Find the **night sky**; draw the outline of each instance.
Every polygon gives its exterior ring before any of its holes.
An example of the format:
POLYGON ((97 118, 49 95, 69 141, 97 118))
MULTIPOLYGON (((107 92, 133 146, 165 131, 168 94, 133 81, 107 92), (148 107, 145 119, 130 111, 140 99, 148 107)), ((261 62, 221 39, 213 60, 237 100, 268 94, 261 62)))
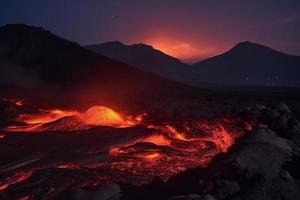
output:
POLYGON ((147 43, 167 53, 186 61, 196 61, 217 54, 221 53, 241 41, 251 41, 260 43, 291 54, 300 55, 300 0, 254 0, 248 1, 232 0, 116 0, 17 0, 0 0, 0 26, 10 23, 24 23, 36 26, 42 26, 54 33, 70 40, 75 41, 83 45, 89 44, 102 43, 107 41, 118 40, 126 44, 139 43, 147 43))

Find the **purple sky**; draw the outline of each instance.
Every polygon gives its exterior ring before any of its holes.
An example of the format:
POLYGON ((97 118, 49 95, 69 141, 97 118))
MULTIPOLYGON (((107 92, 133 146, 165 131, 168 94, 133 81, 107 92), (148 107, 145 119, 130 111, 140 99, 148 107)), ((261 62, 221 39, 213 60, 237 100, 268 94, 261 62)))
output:
POLYGON ((10 23, 25 23, 30 25, 41 26, 60 36, 79 43, 83 45, 118 40, 126 44, 139 43, 147 43, 167 53, 186 61, 195 61, 221 53, 241 41, 251 41, 260 43, 290 54, 300 55, 300 0, 253 0, 249 1, 233 0, 87 0, 1 0, 0 5, 0 26, 10 23))

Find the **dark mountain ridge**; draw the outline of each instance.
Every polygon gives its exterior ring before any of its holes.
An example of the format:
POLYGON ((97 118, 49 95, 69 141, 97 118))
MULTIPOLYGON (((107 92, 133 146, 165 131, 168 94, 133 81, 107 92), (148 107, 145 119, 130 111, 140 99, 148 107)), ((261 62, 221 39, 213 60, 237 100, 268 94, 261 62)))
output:
MULTIPOLYGON (((33 93, 37 97, 41 98, 50 95, 59 99, 63 97, 73 101, 79 102, 84 104, 99 103, 110 106, 119 106, 123 104, 134 104, 134 102, 140 102, 149 101, 155 97, 160 98, 168 97, 185 93, 195 89, 184 85, 158 77, 152 73, 141 71, 122 62, 111 59, 88 50, 75 43, 59 37, 43 29, 22 24, 13 24, 0 27, 0 86, 12 86, 6 88, 21 88, 14 93, 32 96, 33 93)), ((2 90, 0 95, 4 96, 6 91, 2 90)), ((66 100, 62 101, 58 102, 69 102, 66 100)))
POLYGON ((300 72, 300 57, 286 54, 262 45, 250 42, 241 42, 228 51, 222 54, 197 63, 193 65, 201 74, 199 78, 205 81, 220 85, 243 86, 300 86, 300 80, 298 76, 300 72))
POLYGON ((95 52, 113 59, 119 60, 144 71, 152 72, 162 77, 169 79, 178 81, 192 85, 197 86, 202 86, 204 85, 198 77, 197 71, 192 68, 188 65, 175 58, 168 55, 148 45, 140 43, 141 44, 125 45, 118 41, 114 41, 105 43, 85 46, 89 49, 95 52))
POLYGON ((199 62, 191 66, 181 62, 181 61, 166 54, 148 45, 143 44, 125 45, 117 41, 94 45, 89 45, 87 48, 102 55, 124 62, 144 71, 149 71, 167 79, 174 80, 198 87, 267 87, 271 86, 282 87, 296 87, 300 86, 300 79, 297 77, 300 72, 300 57, 286 54, 256 43, 250 42, 240 42, 227 52, 199 62))

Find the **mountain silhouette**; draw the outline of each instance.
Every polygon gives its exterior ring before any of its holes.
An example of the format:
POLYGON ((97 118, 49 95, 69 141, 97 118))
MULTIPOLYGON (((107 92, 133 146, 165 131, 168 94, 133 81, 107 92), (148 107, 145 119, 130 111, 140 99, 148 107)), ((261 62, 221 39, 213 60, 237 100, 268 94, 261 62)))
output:
POLYGON ((219 85, 234 86, 300 86, 300 81, 299 77, 300 71, 300 56, 294 56, 283 53, 262 45, 250 42, 241 42, 236 45, 230 50, 222 54, 197 63, 193 65, 199 72, 201 80, 219 85))
POLYGON ((148 45, 144 44, 125 45, 117 41, 94 45, 88 45, 87 48, 97 53, 126 63, 139 69, 152 72, 167 79, 179 81, 187 84, 199 87, 220 86, 300 86, 300 80, 298 77, 300 70, 300 57, 286 54, 262 45, 250 42, 240 42, 228 51, 222 54, 202 61, 190 66, 148 45))
MULTIPOLYGON (((3 96, 11 87, 15 89, 7 92, 17 91, 15 93, 31 96, 41 97, 52 95, 52 99, 64 97, 81 104, 100 103, 109 106, 114 106, 124 104, 133 104, 136 102, 149 101, 155 97, 160 98, 186 92, 193 89, 183 84, 161 78, 152 73, 141 71, 122 62, 111 59, 93 52, 80 45, 57 36, 42 28, 34 27, 22 24, 13 24, 0 27, 0 79, 1 95, 3 96)), ((69 102, 66 100, 62 101, 58 102, 69 102)))
POLYGON ((175 58, 168 55, 156 49, 151 46, 145 44, 141 44, 125 45, 118 41, 114 41, 101 44, 91 45, 85 46, 89 49, 95 52, 108 57, 114 59, 124 62, 144 71, 152 72, 160 76, 165 78, 182 82, 192 85, 197 86, 204 85, 199 78, 196 70, 194 70, 188 65, 175 58))

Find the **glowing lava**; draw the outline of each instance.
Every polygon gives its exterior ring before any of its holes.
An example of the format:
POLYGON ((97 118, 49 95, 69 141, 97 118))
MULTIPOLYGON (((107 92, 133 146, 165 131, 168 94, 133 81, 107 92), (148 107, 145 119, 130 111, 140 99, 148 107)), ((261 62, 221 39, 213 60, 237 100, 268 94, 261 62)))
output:
POLYGON ((6 189, 10 186, 15 184, 20 183, 30 178, 32 174, 32 172, 28 171, 30 172, 18 172, 12 176, 10 177, 9 177, 2 182, 0 184, 0 191, 2 191, 6 189))
POLYGON ((157 158, 159 158, 160 154, 158 153, 153 153, 146 155, 141 158, 143 158, 148 161, 152 161, 157 158))
POLYGON ((39 109, 39 113, 33 114, 22 114, 18 117, 18 121, 23 123, 25 125, 13 126, 6 127, 6 131, 20 131, 31 132, 54 131, 67 131, 82 130, 87 129, 98 126, 102 126, 120 128, 125 128, 134 126, 138 124, 142 121, 142 114, 135 117, 130 116, 126 116, 122 114, 118 113, 110 108, 103 106, 93 106, 85 112, 81 113, 77 111, 73 110, 51 109, 47 110, 43 109, 39 109))
POLYGON ((77 115, 80 114, 76 111, 71 110, 53 109, 40 109, 38 114, 21 114, 18 119, 18 121, 23 122, 29 124, 43 124, 47 123, 52 122, 59 119, 64 117, 77 115))
POLYGON ((149 38, 145 39, 145 43, 150 45, 154 48, 159 50, 169 55, 184 61, 187 62, 194 61, 198 61, 204 58, 207 58, 217 54, 220 53, 220 49, 213 47, 209 45, 204 41, 200 41, 196 44, 188 39, 181 40, 183 39, 172 38, 168 33, 167 37, 166 35, 161 35, 153 36, 149 38))
POLYGON ((142 139, 138 142, 146 142, 151 143, 156 145, 165 146, 169 146, 171 145, 171 141, 164 136, 164 135, 159 134, 155 134, 153 135, 152 135, 148 137, 142 139))
POLYGON ((78 117, 81 121, 88 125, 97 126, 119 127, 129 127, 136 124, 133 121, 127 120, 122 115, 107 107, 103 106, 93 106, 93 107, 88 110, 88 111, 84 113, 79 116, 78 117))
POLYGON ((205 121, 199 121, 183 123, 183 127, 179 129, 175 126, 170 124, 164 125, 155 125, 147 126, 155 130, 153 134, 145 137, 141 137, 130 141, 110 148, 109 153, 113 160, 112 169, 120 172, 124 172, 125 174, 121 173, 120 178, 126 174, 131 174, 136 177, 142 176, 145 182, 151 181, 153 177, 158 176, 166 180, 173 175, 188 168, 199 167, 205 167, 215 155, 221 152, 226 152, 231 145, 234 144, 236 138, 243 134, 243 129, 236 128, 233 124, 231 120, 219 120, 216 122, 212 123, 205 121))
MULTIPOLYGON (((149 183, 154 177, 158 176, 165 180, 181 171, 191 168, 198 167, 205 167, 216 154, 227 151, 234 143, 236 138, 244 134, 244 130, 250 130, 253 124, 247 123, 243 124, 246 126, 236 124, 234 119, 215 119, 212 121, 199 120, 178 122, 174 123, 170 122, 149 124, 149 122, 144 122, 142 115, 132 116, 119 113, 110 108, 103 106, 93 106, 85 112, 71 111, 54 109, 50 110, 41 110, 42 113, 35 115, 23 115, 19 117, 20 121, 28 125, 22 126, 9 127, 5 130, 12 131, 44 132, 51 131, 77 131, 75 133, 98 126, 102 126, 116 128, 120 130, 108 129, 111 131, 118 134, 117 138, 112 138, 109 142, 101 143, 101 134, 99 134, 99 146, 84 147, 78 151, 72 151, 74 157, 81 156, 89 159, 78 161, 58 161, 52 165, 61 170, 91 170, 102 169, 112 173, 108 175, 106 174, 102 177, 109 177, 110 181, 115 181, 130 182, 136 184, 149 183), (94 151, 99 147, 101 151, 94 151), (123 135, 127 131, 127 135, 123 135)), ((5 189, 11 184, 22 181, 24 177, 31 176, 28 174, 17 174, 4 184, 0 185, 0 189, 5 189)), ((91 130, 90 133, 97 134, 103 129, 99 129, 91 130)))

